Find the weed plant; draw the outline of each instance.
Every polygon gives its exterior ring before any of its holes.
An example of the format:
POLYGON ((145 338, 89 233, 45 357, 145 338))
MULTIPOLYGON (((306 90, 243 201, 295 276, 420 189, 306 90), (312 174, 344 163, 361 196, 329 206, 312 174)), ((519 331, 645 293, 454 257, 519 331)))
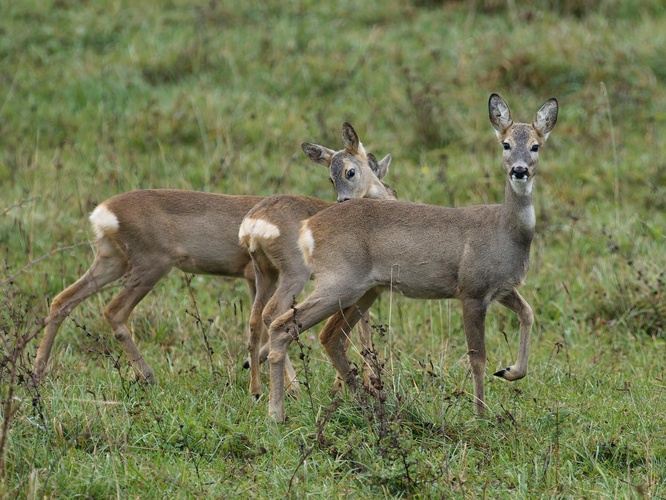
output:
MULTIPOLYGON (((658 0, 476 1, 337 1, 148 1, 0 0, 0 418, 0 495, 10 498, 321 497, 666 498, 666 310, 664 292, 666 205, 666 12, 658 0), (137 383, 101 312, 123 283, 113 285, 75 309, 57 336, 46 381, 35 383, 30 369, 50 300, 91 264, 95 245, 86 217, 97 203, 117 193, 140 188, 178 188, 237 194, 295 193, 333 199, 324 171, 311 165, 299 149, 303 140, 338 147, 341 122, 350 120, 374 153, 394 155, 388 182, 407 200, 452 206, 502 202, 504 185, 500 151, 486 115, 489 93, 500 92, 521 120, 529 120, 540 103, 554 95, 560 102, 559 122, 542 154, 536 188, 537 231, 530 270, 521 291, 536 313, 528 377, 512 384, 489 375, 515 361, 518 320, 502 307, 492 306, 487 321, 489 418, 476 419, 459 303, 409 300, 387 294, 373 307, 375 389, 330 393, 335 374, 316 338, 308 332, 292 352, 303 388, 300 399, 288 399, 288 422, 279 426, 267 419, 267 397, 252 401, 244 369, 249 302, 244 282, 172 272, 137 308, 131 319, 132 332, 160 382, 150 388, 137 383)), ((354 341, 349 355, 361 369, 359 347, 354 341)))

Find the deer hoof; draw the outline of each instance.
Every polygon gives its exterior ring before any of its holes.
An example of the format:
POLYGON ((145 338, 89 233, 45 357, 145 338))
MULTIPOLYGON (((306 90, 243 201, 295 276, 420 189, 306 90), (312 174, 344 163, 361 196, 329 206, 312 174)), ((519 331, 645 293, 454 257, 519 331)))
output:
POLYGON ((152 371, 153 370, 149 370, 149 371, 141 373, 137 373, 136 379, 142 384, 147 385, 155 385, 157 384, 157 380, 152 371))
POLYGON ((31 377, 29 378, 28 383, 30 388, 35 388, 42 384, 45 380, 46 376, 44 372, 36 372, 38 373, 33 372, 31 377))
POLYGON ((286 392, 289 397, 296 399, 298 399, 298 398, 300 394, 300 389, 299 385, 297 381, 293 381, 286 389, 286 392))
POLYGON ((250 367, 250 359, 248 358, 244 360, 242 366, 245 369, 249 369, 250 367))
POLYGON ((509 381, 515 381, 521 379, 526 376, 526 370, 521 368, 519 365, 514 365, 506 368, 495 373, 494 375, 505 379, 509 381))

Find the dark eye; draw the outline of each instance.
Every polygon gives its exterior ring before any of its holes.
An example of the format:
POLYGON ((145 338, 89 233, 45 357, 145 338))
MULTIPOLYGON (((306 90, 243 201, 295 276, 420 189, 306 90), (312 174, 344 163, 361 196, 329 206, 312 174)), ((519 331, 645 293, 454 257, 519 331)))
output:
POLYGON ((539 148, 539 146, 540 145, 536 144, 531 147, 531 152, 538 152, 539 148))
POLYGON ((349 180, 350 179, 355 176, 355 169, 350 169, 346 172, 346 176, 349 180))
POLYGON ((509 149, 510 151, 511 147, 509 143, 507 142, 505 142, 501 145, 503 145, 503 149, 508 151, 509 149))

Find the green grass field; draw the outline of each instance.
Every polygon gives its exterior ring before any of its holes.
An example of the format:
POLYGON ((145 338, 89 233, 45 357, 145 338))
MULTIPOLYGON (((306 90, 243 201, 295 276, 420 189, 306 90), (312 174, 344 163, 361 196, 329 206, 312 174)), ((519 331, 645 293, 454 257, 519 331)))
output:
POLYGON ((1 458, 0 495, 9 498, 347 497, 572 498, 666 498, 666 53, 666 11, 659 0, 473 1, 245 1, 0 0, 0 332, 1 458), (459 302, 409 300, 386 294, 371 310, 386 399, 350 391, 333 396, 334 371, 311 329, 290 351, 305 389, 299 399, 287 399, 287 422, 280 426, 267 418, 267 371, 263 369, 264 395, 257 403, 248 394, 249 375, 242 367, 250 311, 244 282, 172 272, 136 309, 131 322, 136 341, 158 377, 158 386, 138 385, 101 312, 123 283, 114 285, 80 306, 62 326, 53 351, 51 374, 36 388, 27 383, 49 301, 84 272, 94 257, 94 240, 86 217, 96 204, 115 194, 138 188, 178 188, 235 194, 295 193, 335 199, 324 169, 309 162, 299 147, 304 140, 339 149, 341 123, 351 121, 369 151, 394 155, 387 181, 406 200, 451 206, 502 202, 504 190, 501 150, 486 116, 489 93, 501 93, 518 119, 528 122, 547 97, 559 98, 559 121, 542 153, 535 195, 537 226, 530 271, 521 292, 536 312, 528 377, 513 384, 490 374, 514 362, 518 347, 518 323, 513 313, 493 305, 487 319, 487 419, 476 419, 459 302))

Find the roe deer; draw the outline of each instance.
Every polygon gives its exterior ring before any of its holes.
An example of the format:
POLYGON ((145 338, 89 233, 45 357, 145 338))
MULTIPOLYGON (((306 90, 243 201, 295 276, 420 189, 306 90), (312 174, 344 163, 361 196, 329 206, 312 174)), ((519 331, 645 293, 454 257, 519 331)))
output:
MULTIPOLYGON (((256 292, 250 316, 249 364, 251 369, 250 393, 258 398, 261 393, 259 363, 265 361, 269 347, 267 343, 262 347, 261 332, 276 318, 287 310, 300 294, 310 277, 310 272, 299 250, 298 239, 301 221, 334 204, 313 197, 289 195, 275 195, 265 199, 248 212, 240 226, 239 241, 249 252, 252 258, 256 280, 256 292)), ((395 191, 382 182, 391 161, 390 154, 378 162, 372 154, 366 151, 350 123, 345 123, 342 132, 345 149, 336 152, 315 144, 304 143, 302 147, 307 156, 313 161, 327 167, 340 201, 361 198, 396 199, 395 191)), ((369 342, 369 328, 364 321, 359 324, 362 342, 366 347, 369 342)), ((293 390, 298 386, 295 375, 288 366, 285 380, 291 379, 293 390)))
POLYGON ((526 376, 530 332, 533 321, 532 309, 516 290, 528 271, 531 242, 535 233, 535 216, 532 193, 540 149, 557 121, 558 105, 556 98, 550 99, 538 110, 532 124, 514 123, 509 108, 498 94, 489 97, 489 118, 503 147, 503 166, 506 180, 504 204, 449 208, 397 201, 355 200, 333 206, 304 221, 300 230, 299 246, 315 278, 315 289, 305 300, 276 319, 270 326, 270 389, 269 414, 279 421, 284 421, 283 369, 286 351, 295 336, 342 309, 345 314, 329 319, 319 337, 341 379, 353 382, 353 373, 346 358, 344 328, 352 328, 383 290, 390 289, 409 297, 430 299, 455 298, 462 301, 464 327, 474 386, 474 402, 478 416, 484 416, 485 328, 486 310, 494 299, 517 314, 520 322, 520 340, 517 363, 494 374, 508 380, 516 380, 526 376))
MULTIPOLYGON (((139 379, 149 383, 155 382, 153 371, 143 357, 133 339, 127 324, 129 316, 137 305, 173 267, 192 273, 244 278, 248 283, 252 302, 255 294, 255 278, 249 254, 238 242, 238 229, 245 214, 264 198, 257 196, 237 196, 182 190, 138 190, 116 195, 98 205, 89 217, 97 239, 97 252, 93 263, 83 276, 55 297, 51 304, 44 334, 37 351, 34 366, 34 374, 37 381, 44 375, 55 337, 62 322, 76 306, 100 290, 107 284, 124 276, 127 278, 122 290, 105 308, 104 315, 139 379)), ((267 335, 264 331, 263 338, 267 341, 267 335)))

